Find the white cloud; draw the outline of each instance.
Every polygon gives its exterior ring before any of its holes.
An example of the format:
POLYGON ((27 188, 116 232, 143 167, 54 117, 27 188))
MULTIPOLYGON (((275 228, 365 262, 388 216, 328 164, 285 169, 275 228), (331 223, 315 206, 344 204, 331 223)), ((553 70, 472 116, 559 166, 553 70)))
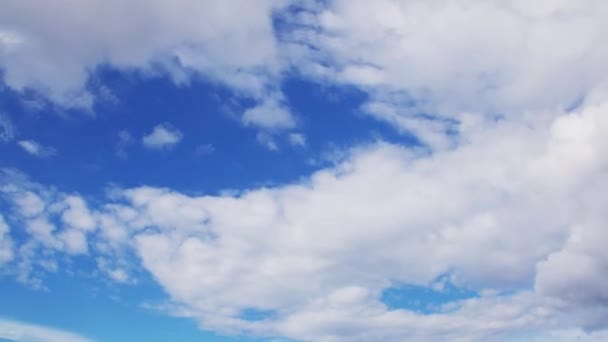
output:
POLYGON ((105 260, 97 266, 112 281, 129 283, 129 267, 144 267, 170 295, 173 313, 197 319, 205 329, 307 340, 423 340, 508 337, 530 332, 547 333, 557 329, 602 328, 608 313, 604 291, 607 235, 603 233, 608 204, 603 193, 608 183, 603 171, 608 161, 604 136, 608 131, 608 104, 585 104, 579 112, 555 114, 549 125, 542 115, 529 122, 466 120, 459 147, 433 153, 384 143, 353 149, 335 167, 319 170, 301 182, 268 188, 251 189, 238 194, 194 197, 167 189, 147 187, 112 191, 110 201, 93 210, 77 195, 66 196, 12 175, 1 187, 14 210, 12 218, 24 222, 31 241, 17 246, 14 261, 26 275, 41 270, 54 271, 63 264, 48 253, 85 254, 105 260), (401 283, 432 286, 437 278, 447 274, 453 284, 481 293, 482 297, 446 304, 437 314, 425 315, 406 310, 390 310, 379 300, 383 289, 401 283), (45 210, 20 210, 25 195, 29 190, 45 202, 45 210), (258 321, 244 321, 242 311, 250 309, 273 312, 271 318, 258 321), (141 258, 141 263, 121 256, 134 252, 141 258))
POLYGON ((71 254, 86 254, 88 251, 87 238, 84 232, 80 231, 76 229, 67 229, 58 234, 58 238, 62 243, 62 248, 66 253, 71 254))
POLYGON ((168 123, 164 123, 159 125, 155 126, 153 130, 142 138, 142 142, 145 147, 151 149, 168 149, 173 147, 179 143, 183 138, 183 134, 178 130, 169 124, 168 123))
POLYGON ((31 140, 22 140, 17 143, 22 149, 31 155, 42 158, 46 158, 54 156, 56 153, 56 149, 52 147, 44 146, 35 141, 31 140))
POLYGON ((541 115, 532 124, 511 122, 467 122, 460 147, 431 154, 384 143, 355 150, 338 167, 318 171, 303 183, 246 191, 238 195, 192 197, 166 189, 143 187, 123 191, 135 214, 127 220, 116 218, 135 232, 134 245, 144 264, 180 308, 176 313, 198 319, 205 328, 231 332, 237 331, 307 340, 426 340, 470 338, 483 339, 527 332, 571 328, 602 328, 608 313, 602 284, 605 280, 606 234, 602 234, 608 205, 602 190, 608 183, 603 171, 608 160, 603 135, 608 132, 608 104, 584 106, 580 113, 559 113, 548 127, 541 115), (382 290, 398 282, 431 286, 436 278, 446 273, 456 285, 487 294, 479 298, 449 304, 437 315, 423 315, 405 310, 388 310, 379 299, 382 290), (251 308, 276 312, 272 319, 253 322, 242 320, 240 312, 251 308), (526 290, 536 283, 534 291, 526 290))
POLYGON ((62 204, 66 206, 66 210, 62 214, 62 220, 67 226, 84 231, 90 231, 96 228, 96 223, 84 200, 78 196, 71 195, 66 197, 63 201, 62 204))
POLYGON ((29 217, 34 217, 40 215, 44 210, 45 204, 41 197, 35 193, 31 191, 25 191, 21 192, 17 192, 13 194, 13 200, 19 209, 22 216, 29 217))
POLYGON ((145 1, 137 0, 127 3, 96 0, 85 4, 59 0, 46 1, 42 12, 39 3, 27 0, 7 4, 0 15, 0 66, 5 72, 4 79, 7 85, 17 90, 35 89, 59 105, 90 108, 94 99, 85 86, 90 72, 100 65, 107 64, 120 69, 136 68, 144 72, 162 72, 170 74, 177 83, 188 82, 192 74, 201 75, 212 81, 228 86, 241 95, 261 100, 270 93, 278 91, 275 82, 281 70, 272 24, 272 13, 282 4, 281 0, 262 0, 255 3, 245 0, 211 1, 179 0, 170 4, 161 0, 145 1), (62 21, 54 20, 64 16, 62 21))
POLYGON ((92 340, 74 333, 53 328, 5 319, 0 319, 0 338, 6 339, 17 342, 92 342, 92 340))
MULTIPOLYGON (((12 242, 13 250, 11 263, 7 266, 11 272, 16 274, 18 280, 33 287, 44 288, 41 277, 44 272, 55 272, 62 266, 61 259, 68 260, 70 255, 83 254, 89 254, 89 242, 91 238, 97 231, 98 225, 92 213, 83 199, 76 195, 68 195, 32 182, 25 176, 17 171, 2 169, 0 173, 0 200, 6 204, 10 214, 5 216, 8 224, 16 224, 22 228, 20 239, 12 242), (68 258, 58 258, 61 253, 68 258)), ((10 244, 2 244, 2 240, 10 242, 10 236, 5 234, 6 240, 0 237, 0 247, 6 247, 10 244)))
MULTIPOLYGON (((446 1, 386 0, 376 1, 354 0, 334 0, 321 7, 315 6, 306 16, 294 17, 294 21, 304 23, 285 36, 286 50, 303 74, 325 81, 356 86, 370 94, 367 112, 404 130, 419 134, 431 135, 430 139, 435 138, 437 129, 419 118, 421 113, 459 121, 461 112, 470 112, 485 116, 498 114, 513 117, 523 116, 530 112, 563 110, 572 106, 599 88, 606 86, 608 69, 603 61, 608 57, 608 47, 602 42, 608 31, 608 4, 603 1, 522 1, 478 0, 446 1)), ((444 121, 441 133, 450 127, 444 121)), ((425 141, 432 145, 442 142, 425 141)))
POLYGON ((252 108, 246 110, 243 116, 242 120, 245 125, 253 125, 269 129, 282 129, 294 127, 295 122, 293 117, 286 106, 271 99, 264 102, 252 108))
MULTIPOLYGON (((577 336, 578 330, 605 330, 608 316, 608 280, 606 172, 608 164, 608 103, 606 99, 606 20, 608 5, 602 1, 511 1, 348 1, 336 0, 298 17, 313 28, 298 25, 288 38, 305 44, 279 44, 301 73, 327 82, 354 85, 370 94, 361 110, 416 135, 434 149, 417 149, 382 143, 350 150, 337 166, 320 170, 300 182, 215 196, 192 196, 163 188, 144 187, 113 191, 108 203, 91 210, 81 197, 69 205, 72 212, 39 210, 57 205, 66 195, 43 196, 44 189, 11 179, 0 190, 8 194, 34 192, 46 205, 22 205, 16 196, 7 196, 17 221, 23 222, 30 240, 16 248, 15 259, 29 275, 34 261, 44 253, 92 253, 87 245, 110 262, 97 264, 103 273, 119 282, 129 276, 120 255, 135 252, 141 259, 133 261, 150 272, 169 295, 174 313, 196 319, 206 329, 316 341, 501 339, 528 334, 542 336, 577 336), (433 285, 438 277, 447 275, 453 284, 481 293, 480 297, 447 304, 428 316, 403 309, 389 310, 380 299, 383 290, 395 284, 433 285), (242 312, 249 309, 273 312, 270 318, 254 322, 243 319, 242 312), (567 112, 582 97, 578 111, 567 112)), ((272 66, 277 52, 269 20, 270 4, 241 4, 245 22, 237 28, 221 19, 238 18, 227 6, 206 2, 198 7, 187 1, 166 8, 159 2, 145 3, 151 14, 163 13, 160 25, 137 21, 117 43, 94 25, 82 34, 90 38, 85 47, 110 47, 107 58, 116 66, 147 66, 152 55, 177 57, 182 64, 254 97, 259 105, 244 112, 243 123, 270 129, 257 137, 270 148, 278 148, 271 130, 296 125, 275 87, 267 87, 281 76, 272 66), (179 34, 161 31, 181 16, 178 28, 198 38, 184 46, 174 43, 179 34), (194 34, 207 29, 201 38, 194 34)), ((43 77, 49 85, 60 65, 76 78, 52 90, 64 101, 67 93, 81 89, 83 68, 99 62, 82 47, 81 31, 69 20, 48 32, 53 41, 69 30, 65 43, 83 54, 39 64, 37 55, 53 57, 56 46, 31 39, 48 28, 44 21, 33 23, 32 34, 16 25, 28 15, 28 1, 10 5, 2 14, 18 31, 0 34, 9 85, 18 88, 32 83, 30 77, 43 77)), ((160 124, 142 142, 152 148, 174 145, 183 138, 179 132, 160 124)), ((138 14, 143 2, 122 6, 138 14)), ((53 258, 50 263, 37 266, 51 271, 59 267, 53 258)), ((90 4, 73 9, 88 13, 98 8, 90 4)), ((94 17, 112 19, 113 8, 94 17)), ((168 65, 177 81, 181 69, 168 65)), ((591 340, 602 332, 582 336, 591 340)))
POLYGON ((97 261, 98 268, 109 277, 112 281, 119 283, 127 283, 132 282, 132 280, 124 269, 117 267, 115 268, 110 266, 108 260, 103 258, 98 258, 97 261))

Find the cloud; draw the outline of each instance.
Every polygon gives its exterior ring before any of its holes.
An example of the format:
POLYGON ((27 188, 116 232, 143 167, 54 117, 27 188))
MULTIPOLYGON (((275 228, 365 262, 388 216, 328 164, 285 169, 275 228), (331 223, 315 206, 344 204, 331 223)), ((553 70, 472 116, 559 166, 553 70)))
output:
POLYGON ((268 100, 255 107, 246 110, 243 116, 242 120, 245 125, 253 125, 269 129, 282 129, 294 127, 295 123, 294 119, 285 105, 277 103, 273 100, 268 100))
POLYGON ((306 137, 303 134, 299 133, 290 133, 288 137, 291 144, 292 145, 298 147, 305 147, 307 143, 306 141, 306 137))
POLYGON ((283 97, 280 85, 283 71, 287 64, 283 59, 273 26, 273 15, 283 10, 286 3, 282 0, 260 0, 255 5, 245 0, 229 0, 221 4, 206 1, 184 0, 168 5, 162 1, 133 1, 126 5, 117 3, 108 5, 105 1, 95 0, 87 5, 67 3, 63 0, 54 0, 46 4, 44 14, 37 10, 38 5, 31 1, 24 1, 6 6, 0 16, 0 68, 4 71, 3 80, 10 87, 18 91, 33 89, 58 106, 91 110, 95 100, 114 101, 104 85, 100 85, 100 98, 96 99, 86 85, 89 78, 99 66, 109 66, 121 70, 137 70, 143 74, 164 74, 172 78, 176 84, 187 84, 191 79, 200 78, 229 88, 235 97, 252 100, 253 106, 244 111, 243 123, 261 128, 280 129, 293 126, 293 119, 288 107, 276 102, 283 97), (66 13, 71 14, 59 24, 52 19, 66 13))
POLYGON ((548 126, 540 115, 532 124, 512 122, 473 122, 466 127, 461 147, 433 153, 384 143, 353 149, 342 162, 331 168, 319 170, 302 182, 268 188, 251 189, 235 195, 194 197, 164 188, 143 187, 114 191, 115 201, 99 208, 96 217, 132 233, 130 244, 143 264, 170 296, 176 314, 197 319, 205 329, 308 340, 422 340, 507 337, 525 332, 548 332, 557 329, 602 329, 608 313, 603 288, 606 234, 602 233, 608 205, 602 191, 608 184, 603 171, 608 160, 603 136, 608 132, 607 103, 584 105, 579 112, 557 114, 548 126), (454 285, 479 293, 479 297, 453 302, 437 308, 437 313, 426 315, 402 309, 389 310, 380 299, 382 291, 399 283, 432 287, 437 278, 447 276, 454 285), (242 317, 248 309, 274 313, 268 318, 252 322, 242 317))
POLYGON ((422 136, 422 140, 433 146, 445 147, 445 141, 436 141, 438 134, 454 129, 452 120, 459 121, 463 111, 483 116, 523 117, 530 112, 563 110, 574 106, 590 94, 606 86, 608 69, 603 61, 608 57, 608 50, 602 39, 608 32, 608 25, 604 19, 608 14, 608 5, 602 1, 589 1, 584 4, 574 1, 476 1, 396 1, 334 0, 323 6, 316 5, 302 15, 290 17, 292 21, 301 23, 282 36, 286 51, 303 76, 335 84, 353 85, 370 95, 363 111, 377 118, 389 122, 399 129, 422 136), (435 127, 427 122, 429 115, 435 117, 435 127))
POLYGON ((92 342, 92 340, 74 333, 60 330, 53 328, 5 319, 0 319, 0 338, 6 339, 17 342, 92 342))
MULTIPOLYGON (((601 338, 608 319, 608 293, 602 285, 608 282, 607 217, 608 105, 606 88, 605 2, 493 1, 343 1, 322 2, 290 18, 299 22, 276 43, 269 18, 274 4, 242 4, 243 19, 222 5, 183 3, 166 7, 159 2, 145 3, 148 12, 168 21, 135 21, 119 38, 121 49, 95 25, 77 31, 69 20, 48 32, 53 42, 70 29, 63 43, 81 52, 66 60, 67 73, 78 77, 53 89, 60 102, 82 87, 78 72, 99 62, 80 47, 106 47, 109 62, 126 67, 148 65, 152 54, 179 82, 182 69, 167 61, 172 55, 183 65, 255 98, 255 106, 244 111, 242 123, 267 129, 256 136, 269 148, 276 149, 275 130, 294 128, 295 121, 277 88, 282 66, 274 68, 278 48, 298 72, 317 81, 358 87, 369 95, 360 110, 417 136, 426 146, 412 147, 381 142, 347 149, 338 162, 294 183, 238 191, 230 194, 193 196, 166 188, 144 186, 128 189, 113 189, 106 200, 97 199, 93 208, 81 196, 63 194, 9 173, 0 187, 12 215, 6 215, 6 226, 24 226, 26 238, 15 245, 10 265, 15 265, 22 279, 30 280, 42 272, 54 272, 74 255, 94 256, 99 272, 118 282, 128 281, 129 267, 147 270, 169 296, 170 313, 195 319, 205 329, 258 336, 277 336, 308 341, 509 339, 525 336, 577 336, 580 330, 588 331, 583 338, 601 338), (478 296, 441 305, 429 314, 390 308, 381 300, 383 290, 406 284, 432 288, 439 277, 478 296), (271 313, 259 320, 247 320, 245 312, 271 313), (197 39, 175 41, 183 32, 197 39), (227 17, 246 21, 237 28, 227 17), (254 48, 251 54, 234 53, 254 48), (79 34, 92 38, 84 43, 79 34), (138 259, 124 258, 134 252, 138 259)), ((18 29, 0 34, 9 85, 18 88, 32 83, 30 77, 42 77, 48 85, 65 60, 52 58, 39 66, 37 56, 53 56, 55 45, 37 44, 34 38, 49 28, 42 20, 31 33, 20 26, 30 2, 18 2, 1 14, 18 29)), ((163 123, 141 140, 147 147, 159 149, 179 143, 183 134, 163 123)), ((138 1, 119 13, 140 13, 138 1)), ((113 18, 115 9, 106 9, 95 18, 113 18)), ((73 10, 95 11, 92 4, 73 10)))
POLYGON ((275 136, 269 133, 265 132, 260 132, 256 135, 256 139, 258 143, 259 143, 271 151, 278 151, 279 147, 276 141, 275 136))
POLYGON ((10 229, 2 215, 0 215, 0 266, 12 260, 13 256, 13 243, 9 233, 10 229))
POLYGON ((237 94, 261 101, 269 94, 279 92, 274 82, 278 78, 281 69, 272 24, 272 15, 283 1, 265 0, 254 3, 244 0, 232 0, 221 3, 191 0, 180 0, 169 5, 163 1, 132 1, 128 4, 114 3, 98 0, 85 4, 74 4, 61 0, 54 0, 45 4, 45 11, 39 11, 36 1, 19 1, 4 7, 0 17, 3 26, 0 30, 0 66, 4 71, 4 80, 8 86, 19 91, 29 88, 37 91, 58 105, 69 107, 91 108, 94 98, 86 87, 87 78, 99 65, 110 65, 121 70, 134 68, 146 73, 162 72, 169 75, 179 84, 187 83, 192 76, 202 76, 212 82, 231 87, 237 94), (60 22, 54 19, 66 13, 70 15, 60 22))
POLYGON ((133 144, 135 141, 134 137, 127 131, 125 130, 120 130, 117 135, 118 141, 116 144, 116 156, 117 156, 124 159, 128 157, 127 151, 126 151, 128 146, 133 144))
POLYGON ((69 255, 88 255, 90 238, 97 231, 99 224, 83 199, 76 195, 70 195, 56 191, 55 189, 31 182, 24 174, 10 169, 1 169, 0 174, 0 202, 4 204, 10 214, 4 216, 6 231, 0 235, 0 246, 3 250, 12 246, 11 258, 5 266, 12 274, 16 274, 19 281, 34 287, 44 288, 41 278, 44 273, 51 272, 56 272, 61 265, 56 256, 63 255, 69 259, 69 255), (17 225, 22 228, 20 235, 19 243, 12 241, 8 230, 8 226, 17 225))
POLYGON ((604 171, 608 161, 608 145, 603 138, 608 132, 608 102, 584 104, 576 113, 556 112, 548 125, 541 114, 528 122, 472 120, 466 123, 458 148, 433 152, 380 142, 348 150, 335 166, 319 170, 297 183, 245 190, 235 194, 190 196, 167 188, 143 187, 112 190, 108 199, 91 209, 83 197, 63 194, 8 172, 1 188, 12 214, 6 218, 25 227, 28 239, 15 245, 14 263, 29 277, 70 265, 61 260, 79 254, 95 258, 100 273, 116 282, 129 282, 129 269, 140 267, 151 273, 170 297, 170 313, 196 319, 205 329, 258 336, 279 336, 302 340, 384 340, 491 339, 569 329, 602 330, 608 316, 605 290, 601 287, 606 277, 606 235, 603 230, 608 204, 603 191, 608 184, 604 171), (403 309, 389 309, 381 299, 383 290, 402 284, 432 287, 440 277, 479 296, 440 305, 429 315, 403 309), (259 320, 247 320, 244 313, 253 311, 273 313, 259 320), (40 206, 28 192, 34 193, 45 205, 40 206), (134 252, 139 259, 124 258, 134 252))
POLYGON ((159 125, 155 126, 153 130, 142 138, 142 143, 146 148, 159 150, 162 149, 168 149, 173 147, 179 143, 183 138, 183 134, 178 130, 168 123, 164 123, 159 125))
POLYGON ((15 129, 13 124, 9 117, 7 115, 0 113, 0 142, 4 142, 5 143, 9 142, 13 140, 15 136, 15 129))
POLYGON ((54 156, 56 153, 56 149, 52 147, 42 145, 34 140, 20 140, 17 144, 25 151, 31 155, 36 157, 43 158, 48 158, 54 156))

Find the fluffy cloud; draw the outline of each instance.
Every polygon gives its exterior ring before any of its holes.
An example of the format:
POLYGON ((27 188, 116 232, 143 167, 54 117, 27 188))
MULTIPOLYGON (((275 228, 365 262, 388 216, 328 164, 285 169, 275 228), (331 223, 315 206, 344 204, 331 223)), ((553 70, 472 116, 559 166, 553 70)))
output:
POLYGON ((123 68, 149 68, 154 63, 173 63, 171 59, 177 59, 180 65, 199 71, 218 80, 248 92, 261 94, 265 76, 272 76, 272 66, 267 63, 275 58, 275 47, 270 16, 276 5, 275 1, 262 1, 253 5, 246 1, 234 0, 220 3, 183 0, 170 5, 160 1, 132 1, 127 4, 117 2, 111 3, 95 1, 84 4, 74 4, 68 1, 56 0, 45 5, 45 11, 38 11, 36 2, 30 1, 8 4, 1 13, 0 20, 3 24, 0 33, 0 62, 5 71, 5 79, 8 85, 16 89, 33 87, 45 93, 57 101, 67 104, 85 104, 91 100, 84 87, 88 73, 99 64, 108 63, 123 68), (259 70, 266 71, 258 78, 259 70), (57 16, 66 19, 57 22, 57 16))
MULTIPOLYGON (((145 9, 143 18, 163 12, 160 26, 143 21, 114 41, 95 25, 69 32, 62 42, 80 52, 81 35, 96 38, 84 45, 105 48, 104 57, 112 64, 128 67, 162 63, 178 81, 180 74, 167 56, 177 57, 179 63, 240 90, 260 103, 245 113, 242 122, 268 128, 292 128, 293 122, 274 85, 281 73, 265 62, 276 58, 278 47, 301 73, 326 82, 354 85, 370 94, 361 110, 416 135, 430 147, 413 148, 379 142, 347 151, 341 161, 294 184, 246 190, 234 195, 193 196, 162 188, 113 189, 106 203, 92 208, 78 195, 61 194, 8 173, 0 189, 14 214, 5 216, 8 224, 22 224, 28 237, 14 246, 14 256, 7 262, 29 277, 36 269, 52 271, 59 267, 53 256, 84 254, 95 256, 99 271, 118 282, 129 282, 128 267, 144 267, 168 293, 173 314, 191 317, 209 330, 315 341, 386 340, 550 339, 556 336, 601 339, 605 332, 579 333, 605 329, 608 315, 606 231, 607 214, 608 106, 606 99, 605 32, 608 7, 604 2, 526 1, 337 1, 318 3, 291 18, 298 22, 277 46, 268 19, 273 3, 240 4, 246 21, 237 27, 222 19, 233 18, 230 5, 182 2, 167 7, 159 2, 125 4, 119 13, 145 9), (427 315, 404 309, 389 309, 381 299, 384 289, 405 284, 432 286, 441 276, 479 296, 442 305, 427 315), (247 320, 246 311, 265 312, 262 319, 247 320), (250 41, 259 44, 250 55, 235 53, 250 48, 250 41), (121 255, 135 253, 139 259, 127 261, 121 255), (184 33, 195 38, 176 41, 184 33)), ((57 47, 33 40, 49 27, 44 20, 34 23, 32 34, 18 26, 31 2, 10 5, 0 17, 12 15, 0 38, 8 84, 16 88, 30 85, 34 72, 53 81, 53 70, 72 60, 50 58, 38 66, 36 55, 55 56, 57 47), (32 73, 19 63, 33 64, 32 73)), ((82 69, 100 62, 84 53, 86 63, 71 63, 67 70, 78 76, 49 94, 66 102, 66 94, 82 92, 82 69)), ((182 134, 161 125, 142 141, 155 148, 178 143, 182 134)), ((54 40, 76 24, 69 20, 47 33, 54 40)), ((258 134, 260 141, 276 149, 272 133, 258 134)), ((113 9, 100 12, 96 19, 113 18, 113 9)), ((81 13, 96 13, 101 10, 89 4, 81 13)))
POLYGON ((183 134, 178 130, 169 124, 166 123, 155 126, 153 130, 142 138, 142 143, 146 148, 159 150, 160 149, 166 149, 171 148, 178 144, 183 138, 183 134))
MULTIPOLYGON (((181 0, 169 4, 163 1, 131 1, 126 4, 121 2, 93 1, 77 4, 64 0, 54 0, 45 4, 45 11, 39 11, 39 4, 34 1, 23 1, 7 4, 0 15, 0 64, 6 84, 16 90, 34 89, 59 106, 90 109, 95 99, 86 81, 98 66, 107 65, 120 69, 135 69, 145 73, 162 73, 170 75, 178 85, 186 83, 193 77, 202 76, 209 81, 231 88, 236 95, 251 99, 263 106, 267 98, 281 97, 281 92, 277 85, 282 69, 272 22, 273 13, 281 8, 283 0, 261 0, 254 4, 246 0, 212 1, 181 0)), ((289 117, 290 113, 283 107, 281 116, 289 117)), ((262 126, 267 127, 269 122, 263 119, 262 126)))
POLYGON ((295 124, 293 117, 285 105, 278 103, 274 100, 267 100, 261 104, 245 111, 242 120, 245 125, 253 125, 273 129, 292 128, 295 124))
POLYGON ((335 167, 319 170, 300 183, 250 190, 234 195, 194 197, 163 188, 144 187, 110 191, 111 200, 92 210, 80 196, 61 194, 13 175, 7 178, 2 189, 15 214, 9 218, 17 224, 25 224, 31 240, 17 246, 13 263, 27 271, 54 270, 62 264, 35 263, 43 255, 72 255, 86 253, 96 258, 100 273, 117 282, 130 282, 129 268, 144 267, 169 294, 173 314, 191 317, 207 329, 309 340, 422 340, 509 337, 525 334, 560 334, 562 329, 602 329, 608 316, 607 295, 602 285, 606 279, 605 224, 608 203, 604 195, 608 182, 604 172, 608 158, 604 136, 608 133, 608 104, 585 104, 579 112, 555 114, 549 125, 542 114, 530 122, 472 120, 464 127, 459 148, 433 152, 380 143, 351 150, 335 167), (402 309, 389 309, 381 300, 382 290, 402 284, 430 286, 442 276, 455 285, 479 293, 478 297, 437 306, 431 315, 402 309), (249 321, 244 315, 249 310, 267 313, 264 319, 249 321), (141 261, 122 259, 125 253, 136 253, 141 261))
POLYGON ((486 122, 468 125, 461 148, 431 154, 383 143, 354 151, 337 167, 318 171, 304 183, 247 191, 237 196, 191 197, 166 189, 146 187, 124 190, 122 209, 131 212, 125 219, 106 213, 136 233, 132 243, 145 266, 170 295, 182 314, 198 319, 204 327, 226 331, 245 331, 255 334, 284 336, 307 340, 394 340, 505 336, 528 330, 548 330, 566 327, 599 327, 606 314, 605 292, 601 286, 606 275, 603 229, 608 205, 602 194, 608 182, 602 171, 607 161, 603 136, 608 130, 608 122, 604 119, 608 106, 604 104, 570 114, 562 113, 547 127, 541 118, 536 125, 486 122), (479 292, 481 297, 450 304, 431 316, 403 310, 389 310, 379 299, 385 288, 404 283, 428 286, 445 273, 455 285, 479 292), (243 312, 251 309, 272 313, 268 319, 252 322, 242 318, 243 312))
POLYGON ((283 38, 301 72, 326 81, 358 86, 371 95, 364 111, 403 130, 421 135, 426 143, 445 147, 446 141, 436 141, 449 130, 462 112, 474 112, 482 115, 521 116, 530 111, 564 109, 575 105, 599 87, 606 86, 608 70, 604 61, 608 56, 608 49, 602 41, 608 30, 605 18, 608 14, 608 5, 602 1, 588 1, 584 3, 573 1, 486 1, 468 0, 448 2, 444 1, 384 0, 371 2, 363 0, 334 0, 291 19, 301 23, 283 38), (428 122, 428 115, 435 116, 434 125, 428 122))
POLYGON ((0 247, 3 255, 7 256, 5 266, 9 273, 14 273, 19 281, 29 284, 35 287, 44 287, 41 278, 44 273, 57 271, 60 265, 57 259, 58 255, 70 256, 88 254, 90 237, 98 230, 97 220, 82 198, 76 195, 70 195, 59 192, 52 188, 46 187, 29 181, 25 175, 13 170, 0 170, 0 201, 10 214, 5 216, 0 225, 0 247), (9 225, 19 228, 19 239, 11 239, 11 234, 8 230, 9 225))
POLYGON ((608 161, 604 136, 608 133, 607 104, 585 104, 579 112, 555 114, 549 125, 541 114, 533 122, 487 121, 472 120, 463 128, 460 147, 434 153, 382 143, 351 150, 335 167, 319 170, 302 183, 248 190, 236 195, 193 197, 164 188, 113 189, 110 202, 91 211, 82 198, 55 193, 17 179, 7 183, 4 191, 39 248, 67 254, 87 253, 78 242, 85 238, 94 246, 101 272, 117 282, 129 281, 126 267, 145 267, 170 296, 174 313, 197 319, 205 329, 309 340, 422 340, 506 337, 529 333, 558 334, 559 329, 602 329, 608 314, 605 289, 601 286, 606 278, 605 226, 608 203, 604 195, 608 180, 603 173, 608 161), (479 293, 478 297, 446 304, 427 315, 403 309, 389 309, 381 300, 382 290, 401 284, 430 286, 440 277, 447 277, 453 284, 479 293), (138 255, 142 264, 129 266, 117 256, 130 250, 138 255), (265 319, 251 321, 243 317, 248 310, 269 313, 265 319), (49 204, 41 207, 30 191, 49 204))

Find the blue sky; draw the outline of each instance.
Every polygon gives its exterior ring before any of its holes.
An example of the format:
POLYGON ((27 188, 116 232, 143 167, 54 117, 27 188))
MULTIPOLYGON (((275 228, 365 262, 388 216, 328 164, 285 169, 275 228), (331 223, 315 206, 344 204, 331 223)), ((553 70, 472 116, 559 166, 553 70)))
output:
POLYGON ((608 32, 608 5, 601 1, 478 1, 358 0, 102 1, 74 2, 51 0, 42 5, 32 1, 7 2, 0 8, 0 341, 31 342, 136 341, 423 341, 434 340, 535 341, 606 340, 608 264, 606 222, 608 103, 608 49, 602 41, 608 32))

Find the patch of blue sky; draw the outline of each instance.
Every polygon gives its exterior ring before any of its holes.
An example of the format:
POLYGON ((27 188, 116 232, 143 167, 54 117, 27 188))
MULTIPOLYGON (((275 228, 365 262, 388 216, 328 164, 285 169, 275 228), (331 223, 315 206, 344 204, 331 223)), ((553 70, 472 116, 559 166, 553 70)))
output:
POLYGON ((381 296, 381 300, 390 310, 403 309, 422 314, 432 314, 442 311, 442 307, 446 304, 452 303, 468 299, 479 297, 477 293, 468 289, 455 286, 452 282, 444 276, 437 279, 434 283, 427 286, 408 284, 397 284, 384 290, 381 296))
POLYGON ((2 293, 2 305, 0 305, 0 317, 7 319, 38 324, 58 329, 68 330, 96 341, 182 341, 186 342, 193 341, 228 342, 239 341, 238 337, 228 337, 200 330, 196 323, 189 319, 168 316, 166 312, 156 311, 142 306, 143 302, 162 301, 166 298, 161 289, 150 279, 140 278, 136 286, 123 286, 119 287, 99 281, 98 279, 59 273, 45 277, 46 291, 33 290, 8 278, 0 278, 0 293, 2 293))
POLYGON ((268 320, 276 317, 276 312, 273 310, 264 310, 252 308, 248 308, 241 311, 239 317, 241 319, 252 322, 268 320))
POLYGON ((242 125, 239 120, 242 110, 252 104, 223 87, 195 78, 187 85, 178 86, 168 76, 154 76, 102 67, 94 74, 92 84, 102 84, 106 92, 111 93, 112 100, 99 99, 93 108, 95 119, 88 113, 66 113, 48 104, 36 109, 24 104, 23 96, 18 96, 6 88, 2 89, 2 107, 19 128, 16 140, 34 138, 41 144, 55 148, 57 152, 52 158, 40 159, 27 154, 15 144, 0 144, 0 152, 5 158, 0 159, 0 167, 15 167, 43 184, 52 184, 67 192, 78 192, 85 195, 100 196, 109 183, 124 187, 147 185, 167 187, 190 193, 214 194, 226 189, 244 189, 264 185, 289 183, 309 174, 321 166, 311 162, 330 149, 343 149, 380 140, 416 145, 416 139, 412 136, 400 134, 388 125, 359 112, 359 107, 367 99, 365 94, 351 87, 327 86, 295 78, 287 78, 282 87, 291 109, 296 116, 299 126, 293 131, 305 135, 306 147, 290 146, 287 132, 273 133, 279 147, 279 151, 270 151, 256 140, 259 129, 242 125), (183 134, 183 139, 169 150, 149 150, 142 146, 141 139, 156 126, 166 122, 183 134), (126 131, 130 140, 119 146, 118 135, 126 131), (207 147, 201 155, 201 146, 207 147))

